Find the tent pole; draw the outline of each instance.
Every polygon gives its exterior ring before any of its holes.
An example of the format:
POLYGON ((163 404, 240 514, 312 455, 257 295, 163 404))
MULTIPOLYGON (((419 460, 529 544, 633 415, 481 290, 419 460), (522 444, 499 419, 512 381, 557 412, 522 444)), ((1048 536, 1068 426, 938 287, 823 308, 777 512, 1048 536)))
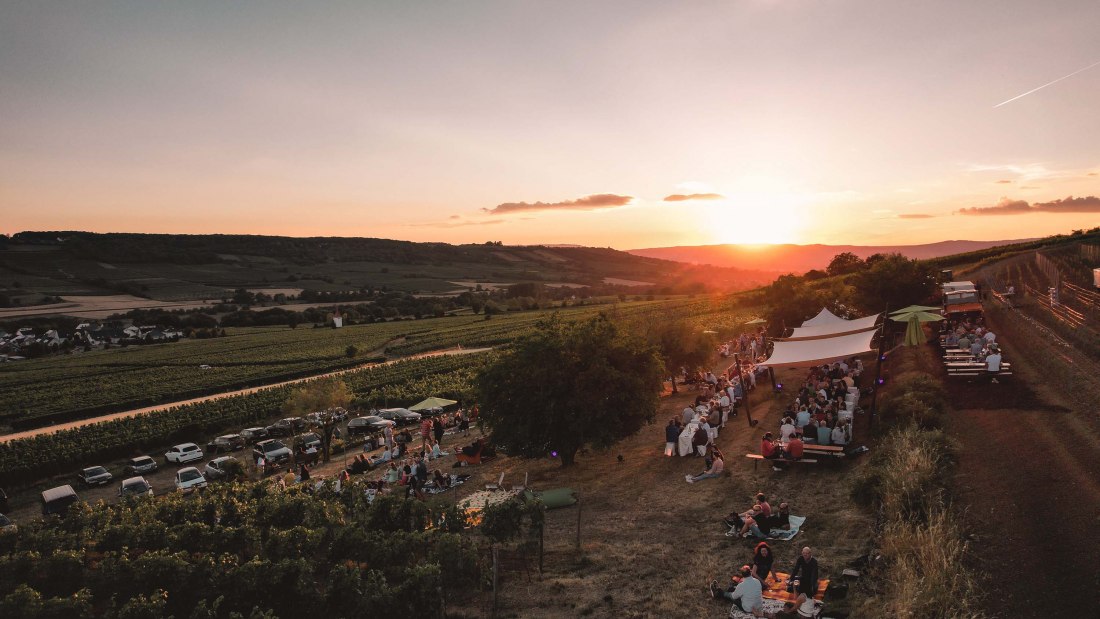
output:
POLYGON ((739 354, 735 354, 735 358, 737 369, 738 379, 742 387, 743 399, 745 407, 746 417, 750 427, 752 427, 756 425, 752 418, 749 400, 749 392, 748 385, 743 376, 741 362, 739 354))
POLYGON ((880 387, 881 369, 884 352, 887 322, 889 318, 889 306, 887 304, 880 333, 880 342, 878 352, 876 367, 876 376, 873 388, 870 416, 870 427, 873 429, 877 412, 877 395, 880 387))

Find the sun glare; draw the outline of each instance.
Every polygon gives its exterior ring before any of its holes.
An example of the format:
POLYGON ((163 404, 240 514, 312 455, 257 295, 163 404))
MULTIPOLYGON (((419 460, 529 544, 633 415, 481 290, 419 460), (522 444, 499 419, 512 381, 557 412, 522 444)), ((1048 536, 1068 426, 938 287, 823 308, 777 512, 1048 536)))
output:
POLYGON ((724 244, 759 245, 795 243, 799 242, 805 211, 798 196, 780 193, 772 194, 751 193, 731 196, 720 203, 709 206, 707 220, 715 223, 709 227, 708 232, 712 242, 724 244))

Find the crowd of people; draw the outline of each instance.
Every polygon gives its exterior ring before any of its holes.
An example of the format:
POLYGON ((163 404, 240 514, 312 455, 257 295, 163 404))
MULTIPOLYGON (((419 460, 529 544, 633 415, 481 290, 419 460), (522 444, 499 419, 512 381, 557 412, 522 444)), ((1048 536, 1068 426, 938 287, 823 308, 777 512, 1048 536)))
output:
POLYGON ((733 512, 724 519, 724 523, 743 537, 754 537, 761 540, 754 547, 750 561, 738 569, 724 588, 717 580, 711 581, 708 590, 713 598, 731 601, 738 610, 760 617, 773 617, 779 619, 816 616, 814 597, 817 592, 820 575, 818 564, 811 548, 805 546, 784 581, 776 570, 774 554, 768 542, 769 533, 776 529, 790 529, 790 514, 788 502, 779 502, 777 511, 773 509, 765 493, 757 493, 753 498, 754 503, 750 509, 742 512, 733 512), (763 608, 764 591, 781 589, 793 596, 793 600, 786 603, 783 609, 775 613, 766 613, 763 608))
MULTIPOLYGON (((418 427, 420 442, 417 448, 412 428, 397 429, 393 426, 386 426, 379 432, 367 437, 361 450, 337 477, 338 483, 348 481, 352 475, 369 475, 373 477, 367 484, 372 496, 379 493, 403 492, 405 496, 424 500, 427 495, 445 491, 469 479, 469 475, 446 474, 439 468, 432 467, 432 462, 451 454, 441 448, 441 440, 449 427, 457 435, 469 436, 471 420, 475 418, 476 412, 461 410, 453 413, 444 413, 430 418, 424 417, 418 427)), ((277 476, 273 483, 282 488, 311 481, 310 468, 304 463, 299 465, 297 473, 289 467, 286 474, 277 476)))
POLYGON ((971 360, 985 364, 986 373, 992 383, 999 382, 996 377, 1001 370, 1002 358, 1000 347, 996 340, 996 334, 985 327, 983 317, 964 317, 945 320, 942 324, 941 341, 946 351, 956 350, 962 353, 968 353, 971 360))

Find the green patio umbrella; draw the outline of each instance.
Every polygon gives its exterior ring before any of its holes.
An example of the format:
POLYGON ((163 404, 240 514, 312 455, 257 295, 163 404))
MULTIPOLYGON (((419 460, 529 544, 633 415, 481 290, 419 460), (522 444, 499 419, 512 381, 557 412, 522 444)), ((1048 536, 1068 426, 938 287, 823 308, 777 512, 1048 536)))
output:
POLYGON ((923 311, 912 311, 908 313, 895 316, 891 316, 891 320, 907 323, 905 338, 903 344, 906 346, 917 346, 925 343, 927 339, 922 327, 920 323, 944 320, 943 316, 923 311))
POLYGON ((457 401, 435 397, 430 397, 409 408, 410 411, 418 411, 436 408, 443 408, 450 405, 457 404, 457 401))
POLYGON ((899 322, 909 322, 911 318, 916 318, 920 323, 939 321, 945 318, 941 315, 932 313, 925 311, 912 311, 904 314, 894 315, 890 317, 891 320, 899 322))
POLYGON ((918 305, 912 305, 889 313, 892 316, 919 311, 937 311, 942 308, 937 307, 918 305))

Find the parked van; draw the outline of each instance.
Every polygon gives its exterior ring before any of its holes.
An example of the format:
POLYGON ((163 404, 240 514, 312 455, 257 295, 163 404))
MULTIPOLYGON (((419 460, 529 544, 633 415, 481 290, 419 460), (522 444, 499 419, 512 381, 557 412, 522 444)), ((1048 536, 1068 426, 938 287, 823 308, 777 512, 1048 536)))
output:
POLYGON ((69 506, 78 500, 78 497, 71 485, 65 485, 46 490, 41 493, 42 501, 42 512, 45 517, 52 514, 63 515, 69 506))

